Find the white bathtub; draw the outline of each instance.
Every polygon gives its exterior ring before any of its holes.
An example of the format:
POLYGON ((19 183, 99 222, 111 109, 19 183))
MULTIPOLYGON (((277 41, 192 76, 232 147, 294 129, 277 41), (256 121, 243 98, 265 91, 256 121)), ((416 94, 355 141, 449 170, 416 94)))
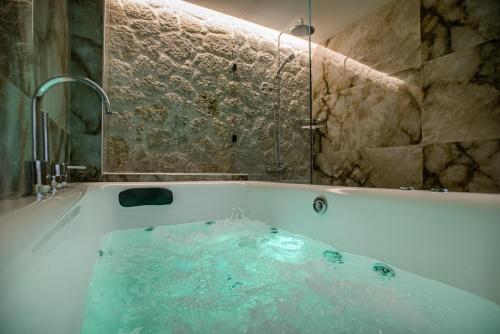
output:
POLYGON ((400 268, 468 291, 500 304, 500 195, 449 193, 294 185, 254 182, 184 182, 180 183, 104 183, 80 184, 49 199, 0 215, 0 333, 79 333, 87 290, 102 234, 112 230, 191 222, 199 220, 229 216, 233 208, 243 208, 246 216, 264 221, 281 228, 329 243, 344 251, 376 258, 400 268), (172 205, 125 208, 118 204, 118 193, 125 189, 144 186, 169 188, 173 193, 174 199, 172 205), (312 208, 313 199, 320 194, 327 199, 329 206, 326 215, 318 215, 312 208))

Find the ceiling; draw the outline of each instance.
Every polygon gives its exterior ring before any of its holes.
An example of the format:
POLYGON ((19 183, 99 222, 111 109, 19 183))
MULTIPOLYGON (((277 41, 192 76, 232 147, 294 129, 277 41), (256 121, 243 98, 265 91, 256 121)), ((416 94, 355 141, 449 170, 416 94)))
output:
MULTIPOLYGON (((307 23, 308 17, 308 0, 187 0, 188 2, 252 22, 279 31, 294 23, 298 17, 303 17, 307 23)), ((388 2, 390 0, 311 0, 312 14, 312 25, 316 28, 316 32, 312 35, 312 41, 316 43, 321 43, 345 27, 388 2)))

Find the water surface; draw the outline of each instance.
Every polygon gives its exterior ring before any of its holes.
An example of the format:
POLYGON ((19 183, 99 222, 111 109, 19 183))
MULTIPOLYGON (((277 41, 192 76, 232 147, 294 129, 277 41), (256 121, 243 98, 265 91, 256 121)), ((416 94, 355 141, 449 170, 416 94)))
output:
POLYGON ((343 252, 330 245, 253 220, 232 218, 177 225, 115 231, 106 235, 99 251, 88 295, 82 333, 345 333, 500 333, 500 306, 461 290, 412 274, 370 258, 343 252))

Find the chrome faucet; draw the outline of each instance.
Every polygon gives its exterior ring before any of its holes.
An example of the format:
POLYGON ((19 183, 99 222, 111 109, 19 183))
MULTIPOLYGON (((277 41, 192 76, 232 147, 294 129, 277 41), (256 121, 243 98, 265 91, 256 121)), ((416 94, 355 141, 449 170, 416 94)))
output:
POLYGON ((67 163, 56 163, 54 166, 55 171, 52 175, 49 153, 49 144, 48 125, 49 120, 47 112, 42 112, 42 126, 43 156, 41 160, 39 154, 38 135, 37 130, 38 126, 37 121, 37 106, 39 101, 49 89, 56 85, 69 82, 79 82, 85 84, 96 92, 101 98, 106 114, 111 114, 111 108, 108 96, 100 86, 88 78, 82 77, 61 75, 51 78, 40 85, 36 91, 32 98, 32 135, 34 192, 38 196, 42 196, 47 193, 55 191, 55 176, 62 177, 61 181, 66 183, 66 167, 62 172, 60 166, 67 166, 67 163))

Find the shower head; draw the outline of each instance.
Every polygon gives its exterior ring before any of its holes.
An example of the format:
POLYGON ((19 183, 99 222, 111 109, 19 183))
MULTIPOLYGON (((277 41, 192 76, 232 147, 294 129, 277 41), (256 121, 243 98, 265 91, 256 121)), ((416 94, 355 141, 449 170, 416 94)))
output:
POLYGON ((312 26, 304 24, 304 20, 300 17, 297 21, 296 25, 295 25, 291 28, 290 33, 295 36, 307 36, 311 35, 315 32, 315 28, 312 26))

